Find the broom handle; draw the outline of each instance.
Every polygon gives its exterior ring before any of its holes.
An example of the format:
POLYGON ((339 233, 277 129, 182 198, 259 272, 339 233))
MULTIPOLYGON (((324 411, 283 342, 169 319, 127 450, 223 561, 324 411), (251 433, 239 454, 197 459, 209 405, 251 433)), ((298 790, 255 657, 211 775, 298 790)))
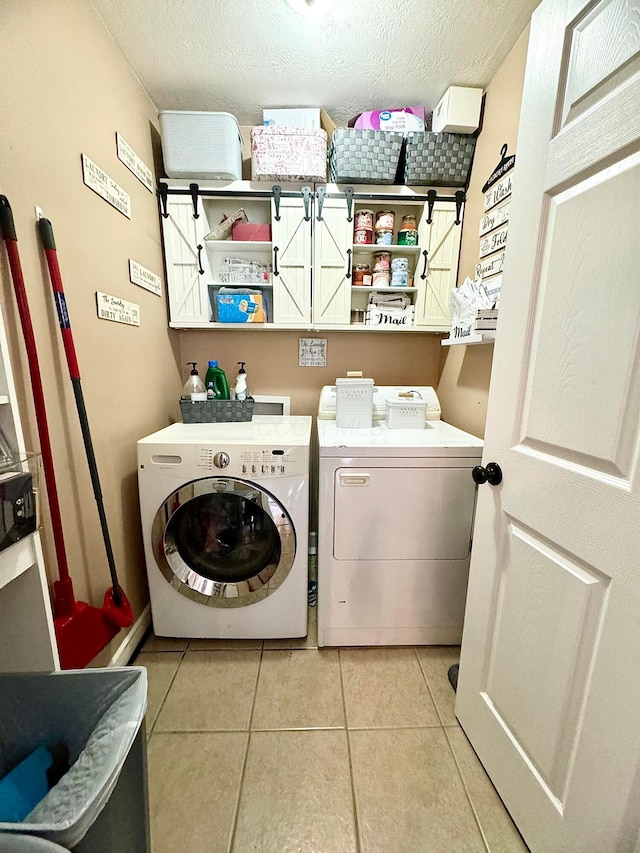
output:
POLYGON ((113 600, 117 607, 122 606, 122 594, 118 579, 103 500, 98 471, 81 384, 80 374, 58 260, 52 225, 49 219, 39 218, 38 226, 46 258, 69 370, 74 392, 93 489, 98 511, 113 589, 113 600))
MULTIPOLYGON (((60 582, 70 584, 71 580, 69 573, 53 461, 43 390, 36 345, 19 254, 17 238, 11 207, 7 197, 0 194, 0 229, 5 242, 29 363, 32 387, 48 497, 60 582)), ((56 615, 67 615, 65 612, 56 615)))

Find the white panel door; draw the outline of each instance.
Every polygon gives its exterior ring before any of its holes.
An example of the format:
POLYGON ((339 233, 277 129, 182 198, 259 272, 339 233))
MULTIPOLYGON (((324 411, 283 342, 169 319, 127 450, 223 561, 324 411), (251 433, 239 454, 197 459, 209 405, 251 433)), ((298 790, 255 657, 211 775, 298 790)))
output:
POLYGON ((640 365, 640 0, 545 0, 533 16, 518 147, 518 179, 514 189, 483 460, 500 464, 505 478, 499 486, 481 485, 479 492, 456 707, 458 718, 533 853, 607 853, 636 850, 640 825, 640 485, 639 457, 640 365))
POLYGON ((168 218, 162 217, 162 222, 169 305, 170 321, 174 323, 205 323, 211 321, 212 315, 208 292, 208 286, 213 280, 204 243, 204 235, 209 229, 201 210, 198 220, 193 217, 193 203, 190 197, 170 196, 167 203, 168 218))
POLYGON ((316 201, 316 214, 314 218, 313 303, 313 324, 332 324, 349 325, 350 319, 352 272, 352 245, 353 223, 348 222, 346 200, 325 198, 322 207, 322 218, 318 219, 318 206, 316 201))
POLYGON ((295 325, 310 323, 311 317, 311 226, 312 208, 310 204, 307 220, 303 199, 299 198, 281 198, 279 208, 279 220, 276 219, 276 203, 272 202, 273 285, 273 320, 274 324, 295 325))
POLYGON ((451 324, 449 306, 450 294, 456 284, 462 225, 455 225, 456 213, 455 205, 450 203, 436 202, 433 208, 431 225, 426 223, 428 205, 425 205, 419 227, 420 255, 414 275, 414 284, 419 288, 415 321, 417 326, 448 330, 451 324))

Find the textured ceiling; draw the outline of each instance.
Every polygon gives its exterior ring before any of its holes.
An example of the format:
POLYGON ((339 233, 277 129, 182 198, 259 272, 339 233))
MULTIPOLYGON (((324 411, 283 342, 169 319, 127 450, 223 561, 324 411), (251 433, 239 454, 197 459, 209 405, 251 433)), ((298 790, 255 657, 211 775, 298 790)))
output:
POLYGON ((324 106, 339 125, 361 110, 417 105, 433 108, 450 84, 486 86, 524 28, 539 0, 339 0, 327 16, 310 21, 293 12, 284 0, 86 0, 94 6, 158 109, 224 110, 233 113, 241 124, 262 124, 262 107, 295 106, 324 106))

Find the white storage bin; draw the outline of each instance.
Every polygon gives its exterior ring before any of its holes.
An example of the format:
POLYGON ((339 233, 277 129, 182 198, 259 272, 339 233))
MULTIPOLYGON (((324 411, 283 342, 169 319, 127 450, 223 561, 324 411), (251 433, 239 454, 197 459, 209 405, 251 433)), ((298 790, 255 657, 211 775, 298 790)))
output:
POLYGON ((234 116, 226 112, 164 111, 159 114, 164 164, 167 176, 171 178, 195 178, 219 180, 242 180, 242 140, 238 123, 234 116))
POLYGON ((251 129, 251 147, 252 181, 299 181, 326 182, 327 134, 323 129, 274 126, 276 127, 256 127, 251 129))
POLYGON ((427 408, 427 401, 419 398, 415 396, 409 397, 397 397, 387 398, 385 422, 388 428, 393 429, 424 429, 425 425, 427 408))
POLYGON ((434 133, 444 132, 466 134, 473 133, 479 126, 483 92, 481 88, 450 86, 433 111, 432 122, 432 129, 434 133))
POLYGON ((336 426, 340 428, 371 428, 373 424, 373 396, 374 380, 365 378, 337 378, 336 383, 336 426))

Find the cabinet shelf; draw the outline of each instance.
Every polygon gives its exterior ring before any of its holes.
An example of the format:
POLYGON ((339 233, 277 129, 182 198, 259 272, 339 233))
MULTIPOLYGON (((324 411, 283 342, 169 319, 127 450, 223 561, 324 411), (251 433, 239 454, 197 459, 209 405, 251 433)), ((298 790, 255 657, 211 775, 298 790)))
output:
POLYGON ((257 290, 268 289, 273 289, 273 283, 253 283, 231 282, 223 282, 215 281, 210 283, 209 287, 222 288, 241 288, 257 290))
POLYGON ((222 249, 232 248, 237 251, 249 251, 254 250, 258 251, 271 250, 272 242, 254 241, 213 240, 206 240, 205 243, 208 248, 217 250, 222 249))
POLYGON ((440 342, 442 346, 468 345, 489 344, 493 344, 495 340, 496 331, 486 331, 481 333, 480 333, 463 338, 455 339, 444 339, 440 342))
POLYGON ((415 292, 419 289, 417 287, 403 286, 376 286, 352 285, 352 291, 361 291, 365 292, 369 291, 382 292, 415 292))
POLYGON ((372 254, 383 251, 388 251, 394 253, 402 252, 408 254, 420 254, 420 246, 414 245, 404 245, 394 244, 390 245, 376 244, 353 244, 353 251, 361 252, 369 254, 372 254))

